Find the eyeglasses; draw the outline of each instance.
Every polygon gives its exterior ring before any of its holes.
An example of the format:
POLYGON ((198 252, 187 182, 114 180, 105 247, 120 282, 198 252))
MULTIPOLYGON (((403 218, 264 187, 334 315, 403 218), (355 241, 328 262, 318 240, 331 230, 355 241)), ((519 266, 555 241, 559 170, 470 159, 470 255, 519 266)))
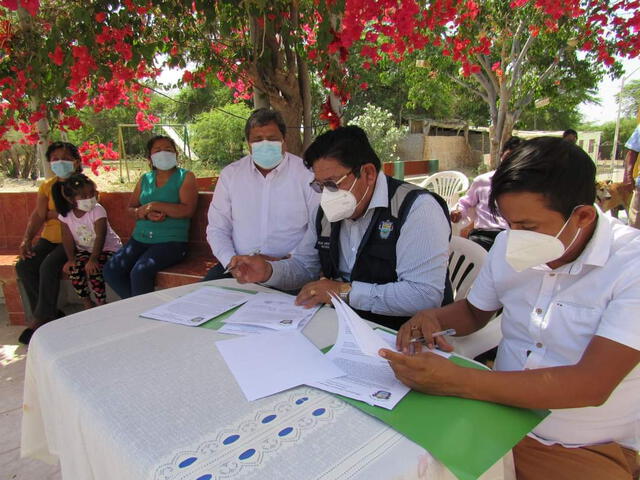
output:
POLYGON ((353 170, 344 175, 336 181, 329 180, 324 182, 320 182, 316 180, 312 181, 309 185, 314 191, 318 193, 322 193, 325 187, 329 192, 335 192, 339 190, 338 185, 351 174, 354 173, 353 170))

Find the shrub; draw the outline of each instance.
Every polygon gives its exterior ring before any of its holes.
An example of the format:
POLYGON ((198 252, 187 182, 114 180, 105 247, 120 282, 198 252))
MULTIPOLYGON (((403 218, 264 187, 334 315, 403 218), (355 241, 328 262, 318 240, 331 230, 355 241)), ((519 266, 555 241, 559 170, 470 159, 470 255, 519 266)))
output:
POLYGON ((350 123, 359 126, 366 132, 370 142, 382 162, 398 161, 400 157, 396 154, 398 141, 407 134, 407 127, 396 127, 393 116, 390 112, 378 107, 374 105, 368 105, 362 114, 354 118, 350 123))
POLYGON ((191 129, 191 141, 193 150, 197 154, 204 165, 214 166, 219 169, 243 156, 245 149, 244 128, 246 121, 250 114, 249 108, 243 104, 228 104, 218 109, 213 109, 198 115, 191 129))

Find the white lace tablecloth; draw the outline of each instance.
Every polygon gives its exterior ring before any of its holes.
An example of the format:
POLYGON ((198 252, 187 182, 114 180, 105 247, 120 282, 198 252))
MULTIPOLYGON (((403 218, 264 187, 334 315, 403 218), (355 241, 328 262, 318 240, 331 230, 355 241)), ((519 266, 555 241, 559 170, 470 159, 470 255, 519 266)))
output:
MULTIPOLYGON (((199 284, 164 290, 85 311, 45 325, 32 338, 27 360, 22 431, 22 455, 60 463, 64 480, 76 480, 361 479, 451 479, 455 478, 423 449, 384 424, 324 392, 303 386, 253 402, 247 402, 213 343, 227 336, 205 328, 186 327, 137 317, 140 313, 203 285, 199 284)), ((335 342, 337 322, 334 311, 324 307, 303 331, 320 349, 335 342)), ((505 479, 502 460, 481 478, 485 480, 505 479)), ((229 286, 237 286, 233 280, 209 282, 229 286)), ((267 290, 257 285, 247 288, 267 290)))

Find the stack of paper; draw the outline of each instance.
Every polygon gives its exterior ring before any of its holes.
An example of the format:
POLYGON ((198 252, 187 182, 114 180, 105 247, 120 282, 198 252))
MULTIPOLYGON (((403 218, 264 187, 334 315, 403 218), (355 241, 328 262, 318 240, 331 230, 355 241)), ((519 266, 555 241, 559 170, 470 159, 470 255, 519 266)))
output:
POLYGON ((258 293, 250 298, 244 305, 225 320, 225 325, 217 331, 221 333, 234 334, 248 334, 263 333, 275 331, 286 331, 301 330, 318 310, 320 306, 308 309, 294 304, 296 296, 279 293, 258 293))
POLYGON ((378 355, 379 348, 396 349, 375 331, 345 303, 337 297, 331 301, 336 309, 339 323, 337 341, 330 351, 326 355, 336 366, 345 371, 346 375, 342 377, 308 383, 310 386, 365 402, 369 404, 391 409, 411 390, 396 378, 388 362, 378 355))
POLYGON ((206 286, 140 314, 141 317, 191 326, 198 326, 225 312, 246 302, 254 295, 249 293, 212 286, 206 286))
POLYGON ((274 332, 257 335, 250 335, 238 338, 216 342, 217 347, 247 399, 251 401, 291 388, 316 381, 320 381, 344 375, 344 372, 329 360, 298 330, 286 332, 274 332))

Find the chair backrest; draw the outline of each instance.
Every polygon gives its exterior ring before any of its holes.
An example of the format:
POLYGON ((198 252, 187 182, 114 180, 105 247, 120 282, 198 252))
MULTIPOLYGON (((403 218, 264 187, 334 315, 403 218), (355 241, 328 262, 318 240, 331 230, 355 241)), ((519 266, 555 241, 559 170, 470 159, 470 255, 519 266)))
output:
POLYGON ((474 242, 465 238, 454 236, 451 240, 450 246, 449 267, 449 276, 454 294, 454 300, 465 298, 481 268, 487 254, 486 250, 474 242))
POLYGON ((419 185, 436 193, 442 197, 447 203, 450 209, 454 208, 462 192, 466 191, 469 187, 469 181, 466 175, 457 171, 445 171, 438 172, 430 176, 419 185))

